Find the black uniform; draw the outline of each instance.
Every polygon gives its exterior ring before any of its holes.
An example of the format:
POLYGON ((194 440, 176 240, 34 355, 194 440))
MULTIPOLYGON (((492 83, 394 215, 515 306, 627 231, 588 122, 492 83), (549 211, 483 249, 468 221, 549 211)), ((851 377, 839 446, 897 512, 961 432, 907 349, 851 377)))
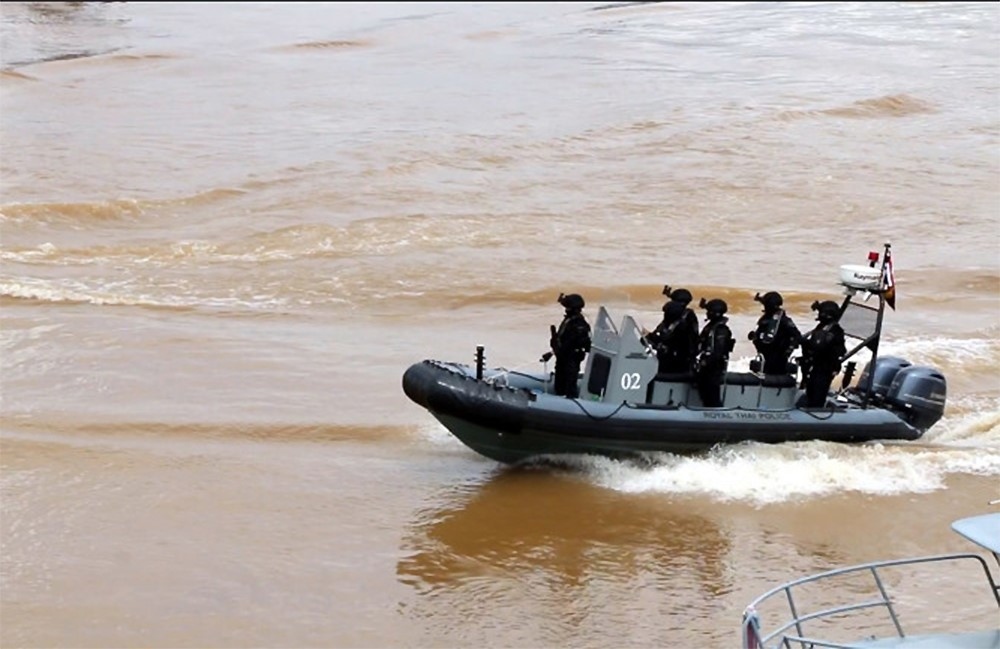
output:
POLYGON ((756 294, 755 299, 763 305, 763 314, 757 322, 755 330, 750 332, 748 337, 764 361, 760 370, 765 374, 789 374, 788 363, 791 354, 801 342, 802 335, 792 320, 783 310, 783 298, 780 293, 772 291, 761 296, 756 294))
POLYGON ((561 298, 560 303, 567 308, 565 316, 551 338, 550 343, 555 359, 554 391, 558 395, 576 398, 579 394, 578 380, 581 364, 591 346, 591 327, 581 312, 584 305, 583 298, 575 293, 561 298))
POLYGON ((819 314, 817 318, 820 324, 806 335, 802 342, 802 363, 804 376, 803 383, 806 393, 805 407, 818 408, 825 405, 833 379, 841 369, 841 360, 846 353, 845 333, 837 321, 839 317, 839 306, 834 302, 828 301, 819 305, 819 314))
POLYGON ((670 301, 666 304, 677 303, 683 307, 685 311, 683 316, 687 323, 685 328, 690 338, 690 343, 694 349, 693 355, 696 355, 697 351, 700 324, 698 316, 688 307, 693 298, 690 291, 684 288, 671 289, 664 287, 670 301))
POLYGON ((755 330, 749 334, 756 350, 763 357, 763 365, 761 371, 765 374, 788 374, 788 362, 791 355, 801 342, 802 336, 792 319, 783 310, 779 309, 771 313, 766 313, 759 318, 755 330))
POLYGON ((702 403, 707 407, 722 407, 721 388, 728 365, 729 355, 734 346, 734 340, 730 329, 727 324, 728 319, 724 315, 728 308, 724 300, 714 299, 704 304, 707 312, 708 322, 702 330, 699 339, 699 351, 697 360, 695 380, 702 403))
POLYGON ((696 315, 682 303, 670 300, 663 306, 664 318, 657 327, 645 337, 647 342, 656 351, 659 364, 658 373, 690 373, 693 369, 694 361, 698 348, 698 320, 696 315))

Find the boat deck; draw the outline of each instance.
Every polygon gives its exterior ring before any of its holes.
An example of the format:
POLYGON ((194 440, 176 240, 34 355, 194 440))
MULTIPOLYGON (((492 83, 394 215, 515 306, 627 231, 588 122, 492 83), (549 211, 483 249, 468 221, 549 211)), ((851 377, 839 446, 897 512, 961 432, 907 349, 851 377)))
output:
POLYGON ((777 587, 760 596, 748 605, 743 616, 742 632, 744 649, 1000 649, 1000 628, 981 630, 958 630, 946 633, 908 634, 904 631, 893 596, 888 591, 885 573, 892 568, 922 564, 948 564, 955 567, 960 563, 973 572, 981 571, 984 577, 983 591, 989 592, 1000 611, 1000 589, 984 557, 971 553, 957 553, 902 559, 877 561, 833 570, 797 579, 777 587), (847 641, 835 640, 810 632, 823 624, 861 611, 878 612, 891 623, 895 633, 888 637, 871 637, 847 641), (798 597, 806 585, 832 581, 845 576, 859 578, 870 577, 872 589, 855 595, 860 599, 828 606, 818 610, 807 610, 798 597), (785 612, 784 621, 769 629, 763 629, 758 611, 766 603, 782 607, 785 612))
POLYGON ((850 649, 1000 649, 1000 630, 988 630, 979 632, 940 634, 930 634, 918 636, 897 638, 887 638, 862 642, 848 645, 834 645, 815 643, 814 647, 844 647, 850 649))

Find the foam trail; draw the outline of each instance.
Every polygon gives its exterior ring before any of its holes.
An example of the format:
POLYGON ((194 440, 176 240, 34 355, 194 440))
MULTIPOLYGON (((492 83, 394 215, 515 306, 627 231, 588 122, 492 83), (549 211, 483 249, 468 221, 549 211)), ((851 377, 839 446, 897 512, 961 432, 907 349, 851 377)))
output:
POLYGON ((559 465, 579 471, 590 481, 613 490, 631 493, 663 493, 708 496, 719 501, 741 501, 762 505, 822 497, 833 493, 848 492, 882 495, 930 492, 944 488, 949 474, 1000 475, 1000 447, 977 449, 912 447, 876 444, 850 446, 824 442, 805 442, 776 445, 750 444, 723 449, 706 456, 681 456, 662 454, 650 456, 653 466, 593 457, 558 458, 559 465))
POLYGON ((974 368, 985 363, 992 368, 1000 357, 1000 340, 980 338, 966 339, 938 338, 916 338, 885 341, 880 345, 880 355, 900 356, 909 360, 914 364, 938 366, 944 370, 951 370, 968 366, 974 368))
POLYGON ((953 404, 949 404, 949 409, 958 413, 948 414, 924 435, 922 442, 958 447, 974 447, 1000 449, 1000 403, 996 398, 986 397, 965 397, 953 404))

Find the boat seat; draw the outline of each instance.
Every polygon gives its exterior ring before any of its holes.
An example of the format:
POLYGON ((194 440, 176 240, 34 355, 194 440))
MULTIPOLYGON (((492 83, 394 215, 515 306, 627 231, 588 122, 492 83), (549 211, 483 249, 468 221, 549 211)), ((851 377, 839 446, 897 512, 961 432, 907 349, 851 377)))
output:
POLYGON ((762 382, 761 378, 756 374, 747 372, 727 372, 723 383, 727 385, 746 386, 760 386, 762 382))
POLYGON ((663 406, 674 406, 688 403, 689 393, 694 378, 692 373, 659 373, 648 383, 645 398, 645 403, 663 406))
POLYGON ((657 373, 653 379, 654 382, 683 383, 688 383, 693 381, 694 377, 692 373, 688 372, 683 372, 679 373, 657 373))
POLYGON ((764 375, 762 384, 764 387, 783 388, 795 388, 797 385, 796 377, 791 375, 784 375, 775 374, 771 375, 764 375))
POLYGON ((727 372, 722 394, 723 407, 756 410, 759 406, 761 395, 760 387, 762 382, 760 377, 752 373, 727 372))
POLYGON ((790 388, 796 386, 796 380, 794 376, 773 374, 769 375, 760 375, 750 372, 727 372, 724 383, 727 385, 742 386, 759 386, 775 388, 790 388))

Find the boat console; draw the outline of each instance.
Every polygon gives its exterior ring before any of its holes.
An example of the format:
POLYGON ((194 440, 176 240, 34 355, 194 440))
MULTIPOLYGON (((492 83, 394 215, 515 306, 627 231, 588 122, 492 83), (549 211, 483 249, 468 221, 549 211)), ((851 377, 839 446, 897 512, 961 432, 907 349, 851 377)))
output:
MULTIPOLYGON (((592 347, 583 374, 580 399, 585 400, 669 408, 679 407, 700 408, 704 407, 694 386, 694 377, 691 373, 669 374, 658 374, 658 363, 655 352, 643 342, 641 330, 632 316, 624 316, 620 330, 616 327, 606 309, 601 306, 595 322, 592 347)), ((752 372, 726 372, 723 385, 723 409, 771 410, 780 411, 793 409, 798 395, 795 376, 767 376, 752 372)))

